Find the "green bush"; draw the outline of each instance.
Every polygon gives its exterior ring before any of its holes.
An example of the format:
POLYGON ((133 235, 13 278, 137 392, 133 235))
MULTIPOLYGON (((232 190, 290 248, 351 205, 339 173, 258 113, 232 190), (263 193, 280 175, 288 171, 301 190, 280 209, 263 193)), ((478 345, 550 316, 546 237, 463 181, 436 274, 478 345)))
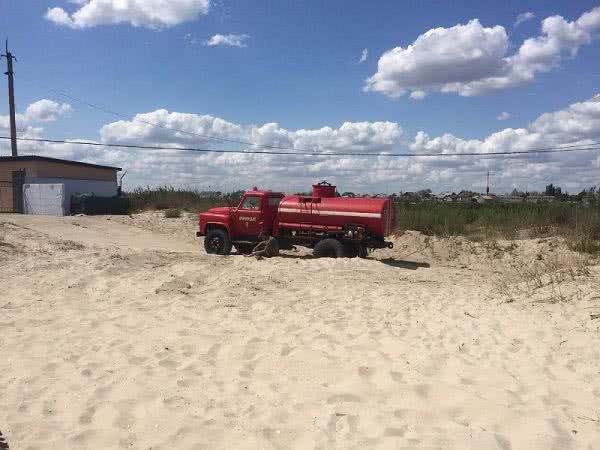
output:
POLYGON ((131 192, 125 193, 130 205, 130 212, 135 212, 147 210, 160 210, 177 209, 186 211, 197 212, 205 211, 210 208, 219 206, 238 205, 241 196, 239 192, 232 195, 226 196, 219 193, 208 193, 197 190, 182 189, 178 189, 168 186, 163 186, 156 188, 138 188, 131 192))
POLYGON ((97 196, 93 194, 76 194, 71 197, 71 213, 74 214, 99 215, 103 214, 122 215, 127 214, 130 207, 128 199, 116 196, 112 197, 107 197, 97 196))

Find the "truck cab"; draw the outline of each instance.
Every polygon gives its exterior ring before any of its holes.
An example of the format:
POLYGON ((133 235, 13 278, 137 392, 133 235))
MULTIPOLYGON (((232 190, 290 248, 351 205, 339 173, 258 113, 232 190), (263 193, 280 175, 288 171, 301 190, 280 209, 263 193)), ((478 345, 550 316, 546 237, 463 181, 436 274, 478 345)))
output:
POLYGON ((272 233, 277 214, 279 204, 284 195, 277 192, 254 189, 245 193, 237 207, 228 207, 212 208, 205 212, 199 214, 199 229, 196 236, 205 236, 204 245, 207 253, 214 254, 229 254, 233 245, 239 253, 249 253, 258 241, 259 234, 264 230, 272 233))

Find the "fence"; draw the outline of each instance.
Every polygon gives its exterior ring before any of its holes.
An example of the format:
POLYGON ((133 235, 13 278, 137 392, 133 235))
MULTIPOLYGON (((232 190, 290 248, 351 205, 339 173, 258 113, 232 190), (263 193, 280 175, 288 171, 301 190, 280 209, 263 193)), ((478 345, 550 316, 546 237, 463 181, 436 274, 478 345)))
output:
POLYGON ((10 213, 15 212, 14 195, 14 190, 12 181, 6 181, 0 180, 0 213, 10 213))
POLYGON ((0 212, 11 213, 23 213, 24 206, 23 197, 24 171, 14 171, 12 174, 12 180, 0 180, 0 212))

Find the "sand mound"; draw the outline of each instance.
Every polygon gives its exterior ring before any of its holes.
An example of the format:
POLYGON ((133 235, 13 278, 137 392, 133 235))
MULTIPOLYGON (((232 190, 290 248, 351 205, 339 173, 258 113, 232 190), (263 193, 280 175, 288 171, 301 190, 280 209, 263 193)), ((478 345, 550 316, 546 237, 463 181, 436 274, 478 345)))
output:
POLYGON ((561 448, 600 448, 600 376, 600 319, 591 320, 590 313, 600 313, 599 268, 596 261, 567 264, 571 255, 559 241, 472 242, 459 239, 438 239, 411 232, 395 238, 395 249, 375 252, 366 259, 313 259, 304 248, 280 258, 258 260, 233 255, 222 258, 203 254, 185 229, 170 230, 151 214, 131 218, 47 218, 0 216, 3 242, 11 244, 11 258, 0 273, 0 428, 11 448, 111 449, 350 448, 561 448), (511 302, 497 288, 502 276, 518 287, 511 302), (564 301, 546 301, 553 286, 563 289, 564 301), (538 280, 542 284, 530 295, 521 284, 538 280))

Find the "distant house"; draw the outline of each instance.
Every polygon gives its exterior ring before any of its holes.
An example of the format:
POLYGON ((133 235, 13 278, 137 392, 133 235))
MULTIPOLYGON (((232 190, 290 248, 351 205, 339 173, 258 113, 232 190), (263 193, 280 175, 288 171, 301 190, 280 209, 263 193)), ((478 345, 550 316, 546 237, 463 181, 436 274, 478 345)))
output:
POLYGON ((498 197, 498 201, 505 203, 521 203, 524 201, 524 197, 511 195, 512 196, 504 196, 498 197))
POLYGON ((446 192, 442 192, 444 193, 434 194, 434 198, 439 201, 445 201, 450 202, 455 201, 456 197, 455 193, 446 192))
POLYGON ((117 173, 121 168, 33 155, 28 156, 0 157, 0 212, 63 215, 69 213, 71 196, 76 193, 93 193, 99 196, 114 196, 118 195, 117 173))
POLYGON ((455 200, 461 202, 473 202, 477 201, 476 199, 477 193, 470 191, 465 190, 461 191, 456 195, 455 200))
POLYGON ((532 203, 553 202, 557 200, 554 196, 540 195, 530 195, 525 198, 525 201, 532 203))
POLYGON ((417 193, 413 192, 405 192, 400 195, 400 199, 404 201, 415 201, 420 199, 419 195, 417 193))
POLYGON ((497 198, 495 195, 491 194, 489 195, 478 195, 473 199, 478 203, 488 203, 493 202, 497 200, 497 198))

